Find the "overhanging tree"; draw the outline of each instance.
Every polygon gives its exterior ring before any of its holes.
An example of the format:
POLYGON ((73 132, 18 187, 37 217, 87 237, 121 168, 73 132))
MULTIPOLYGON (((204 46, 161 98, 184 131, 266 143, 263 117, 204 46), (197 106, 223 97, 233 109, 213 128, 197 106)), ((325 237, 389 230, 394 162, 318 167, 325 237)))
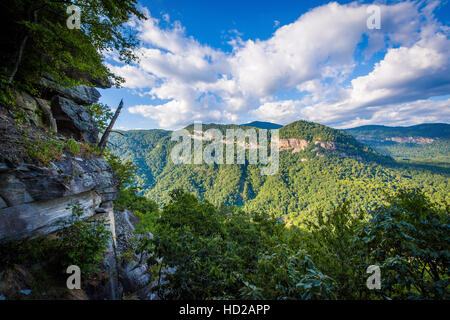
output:
POLYGON ((11 85, 32 91, 43 76, 51 78, 59 85, 67 86, 94 82, 100 86, 108 84, 111 79, 113 84, 119 86, 124 80, 113 74, 103 63, 106 54, 114 52, 122 62, 129 63, 138 59, 132 51, 138 43, 133 30, 125 24, 132 18, 145 19, 144 15, 136 8, 136 0, 88 0, 76 1, 54 0, 7 0, 0 3, 1 10, 5 27, 1 29, 1 47, 0 52, 1 58, 0 81, 3 88, 11 85), (81 10, 81 29, 69 29, 66 23, 69 16, 66 8, 71 5, 77 5, 81 10))

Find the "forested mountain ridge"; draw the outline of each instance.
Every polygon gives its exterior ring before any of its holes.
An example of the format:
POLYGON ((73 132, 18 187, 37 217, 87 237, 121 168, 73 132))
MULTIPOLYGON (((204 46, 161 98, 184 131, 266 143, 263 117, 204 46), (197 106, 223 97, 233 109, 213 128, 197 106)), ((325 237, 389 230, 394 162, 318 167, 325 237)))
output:
POLYGON ((245 124, 241 124, 244 126, 249 126, 258 128, 263 129, 278 129, 282 127, 282 125, 277 124, 269 122, 257 121, 252 121, 252 122, 245 124))
MULTIPOLYGON (((352 157, 362 160, 389 162, 390 158, 379 155, 373 150, 357 141, 351 136, 338 130, 314 123, 303 121, 297 121, 281 128, 279 132, 280 142, 280 151, 288 151, 292 153, 302 152, 303 162, 309 157, 321 157, 327 154, 345 157, 352 157)), ((169 163, 170 151, 176 143, 171 140, 171 131, 156 129, 150 130, 139 130, 121 131, 111 136, 111 142, 114 147, 115 152, 123 158, 131 161, 137 166, 140 177, 139 182, 145 189, 155 186, 155 177, 161 174, 164 167, 168 166, 172 168, 169 163)), ((202 130, 206 131, 212 128, 220 130, 225 137, 226 129, 238 129, 247 130, 251 128, 250 124, 245 125, 202 124, 202 130)), ((193 134, 194 127, 192 123, 184 128, 193 134)), ((270 130, 268 139, 270 142, 270 130)))
POLYGON ((418 160, 430 162, 442 162, 446 164, 450 164, 450 125, 445 123, 431 123, 427 124, 423 124, 406 127, 393 127, 373 125, 354 128, 343 130, 352 135, 358 140, 370 146, 380 153, 405 160, 418 160))
POLYGON ((345 131, 361 140, 374 140, 378 141, 385 140, 392 137, 417 137, 441 139, 450 139, 450 124, 442 123, 426 123, 417 125, 405 127, 393 127, 378 125, 372 125, 362 126, 343 130, 345 131))
MULTIPOLYGON (((272 176, 260 175, 260 166, 248 164, 240 165, 209 165, 205 164, 197 165, 186 164, 176 165, 170 160, 170 153, 176 142, 171 141, 171 132, 162 130, 123 131, 110 137, 116 152, 125 160, 129 160, 137 165, 141 192, 161 205, 168 200, 170 191, 176 188, 182 188, 202 199, 206 199, 217 205, 234 205, 241 206, 249 210, 264 210, 280 217, 286 217, 292 221, 297 222, 319 210, 331 210, 344 200, 350 201, 352 210, 370 207, 380 199, 384 190, 405 185, 419 187, 434 200, 439 201, 449 200, 449 171, 444 169, 434 170, 417 166, 397 163, 392 158, 381 155, 345 132, 314 123, 303 121, 297 121, 280 128, 280 167, 278 173, 272 176)), ((203 130, 216 127, 223 132, 228 128, 247 128, 240 125, 203 125, 203 130)), ((192 125, 185 128, 189 131, 193 129, 192 125)))
POLYGON ((280 130, 280 138, 282 144, 284 139, 300 139, 307 143, 305 150, 315 151, 317 155, 321 156, 323 152, 330 151, 335 155, 339 155, 345 157, 351 157, 359 160, 385 162, 392 160, 382 156, 366 145, 359 142, 352 136, 340 130, 335 129, 317 123, 299 120, 282 127, 280 130))

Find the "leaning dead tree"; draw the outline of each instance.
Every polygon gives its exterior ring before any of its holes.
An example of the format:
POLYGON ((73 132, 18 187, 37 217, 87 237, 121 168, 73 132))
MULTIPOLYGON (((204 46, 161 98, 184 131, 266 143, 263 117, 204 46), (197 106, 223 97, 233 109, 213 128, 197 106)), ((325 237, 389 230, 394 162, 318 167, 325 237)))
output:
POLYGON ((99 150, 100 148, 100 153, 102 153, 105 147, 108 140, 109 136, 112 131, 112 129, 118 117, 123 106, 123 99, 122 99, 110 123, 102 136, 100 141, 98 145, 99 150))
MULTIPOLYGON (((12 71, 10 75, 8 80, 8 84, 12 83, 17 72, 20 64, 21 63, 24 50, 30 34, 26 34, 22 40, 20 45, 15 63, 12 71)), ((34 24, 37 24, 37 14, 39 10, 40 9, 37 9, 33 11, 34 20, 34 24)))

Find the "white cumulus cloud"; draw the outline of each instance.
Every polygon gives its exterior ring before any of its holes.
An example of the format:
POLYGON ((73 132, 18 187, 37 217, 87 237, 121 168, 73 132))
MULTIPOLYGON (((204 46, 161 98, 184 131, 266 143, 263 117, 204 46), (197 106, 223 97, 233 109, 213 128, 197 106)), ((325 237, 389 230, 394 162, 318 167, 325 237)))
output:
POLYGON ((162 17, 170 27, 163 28, 158 20, 147 11, 148 20, 135 23, 142 46, 136 51, 140 58, 139 64, 131 66, 111 66, 112 71, 126 78, 125 87, 143 89, 148 95, 150 104, 131 107, 129 111, 157 121, 161 128, 175 128, 191 123, 195 120, 222 122, 238 122, 244 117, 283 123, 291 122, 301 118, 337 126, 371 123, 386 121, 393 124, 430 120, 441 112, 441 118, 449 115, 440 109, 448 108, 448 100, 432 101, 427 98, 450 94, 450 58, 449 29, 435 20, 432 13, 437 2, 432 1, 425 6, 417 2, 403 2, 391 5, 381 5, 381 30, 368 30, 366 6, 356 2, 344 5, 333 2, 313 9, 303 14, 294 22, 279 27, 268 40, 251 39, 243 41, 238 32, 231 42, 232 51, 226 52, 200 43, 192 37, 187 36, 184 28, 180 22, 172 22, 167 15, 162 17), (357 66, 370 60, 372 54, 381 51, 386 53, 365 75, 354 76, 353 72, 357 66), (365 38, 367 42, 362 51, 363 61, 354 57, 365 38), (277 98, 282 92, 290 92, 292 97, 277 98))

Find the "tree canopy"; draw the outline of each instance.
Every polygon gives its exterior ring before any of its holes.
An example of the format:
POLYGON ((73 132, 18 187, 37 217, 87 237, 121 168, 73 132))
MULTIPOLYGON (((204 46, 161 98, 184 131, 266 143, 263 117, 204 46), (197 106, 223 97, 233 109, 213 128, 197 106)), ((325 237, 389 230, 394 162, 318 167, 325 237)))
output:
POLYGON ((65 86, 86 83, 93 83, 99 86, 120 85, 123 79, 113 74, 103 63, 106 54, 115 54, 121 61, 130 62, 137 59, 132 50, 138 43, 134 33, 126 24, 131 18, 145 19, 144 15, 136 8, 136 0, 78 0, 73 1, 57 0, 7 0, 0 3, 4 25, 0 32, 2 41, 0 53, 1 59, 0 79, 2 86, 11 85, 22 87, 30 91, 34 89, 44 75, 59 84, 65 86), (73 5, 80 7, 80 29, 68 27, 67 21, 73 12, 66 8, 73 5))

